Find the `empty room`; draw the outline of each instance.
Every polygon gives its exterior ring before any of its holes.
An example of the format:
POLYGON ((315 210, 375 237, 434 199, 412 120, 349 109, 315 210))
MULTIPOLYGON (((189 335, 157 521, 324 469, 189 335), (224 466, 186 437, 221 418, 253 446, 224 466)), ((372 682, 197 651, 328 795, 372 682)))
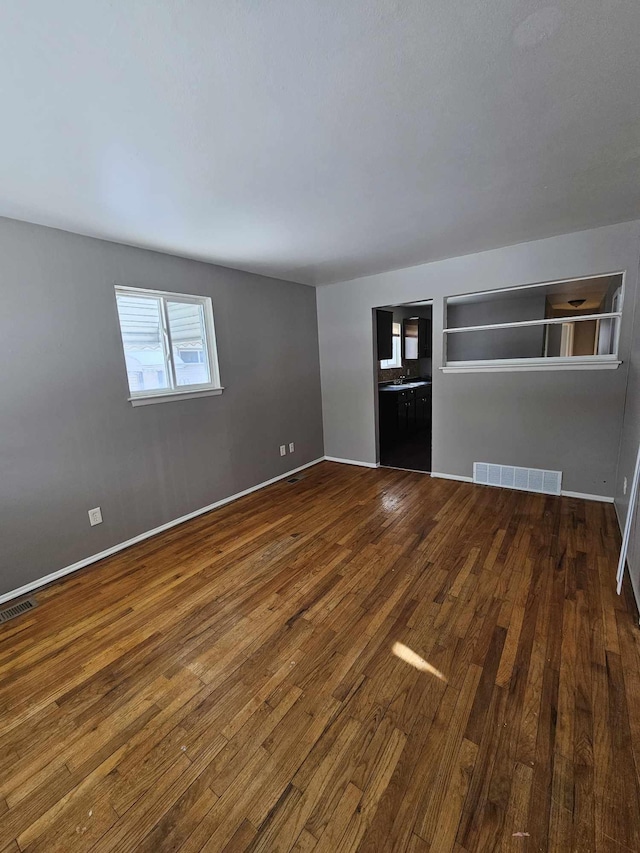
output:
POLYGON ((636 0, 429 2, 422 0, 5 0, 0 6, 0 343, 0 853, 356 853, 640 853, 640 6, 636 0))

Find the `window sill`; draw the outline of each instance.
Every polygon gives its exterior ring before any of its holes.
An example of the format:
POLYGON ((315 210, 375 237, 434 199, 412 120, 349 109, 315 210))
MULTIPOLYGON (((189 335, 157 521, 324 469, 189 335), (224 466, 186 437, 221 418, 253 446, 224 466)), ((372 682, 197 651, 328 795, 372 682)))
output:
POLYGON ((582 357, 535 359, 521 359, 469 362, 451 362, 439 369, 444 373, 510 372, 575 370, 590 370, 617 369, 623 362, 614 357, 586 356, 582 357))
POLYGON ((133 407, 144 406, 152 404, 198 398, 203 397, 220 395, 223 393, 224 387, 216 388, 201 389, 192 391, 185 391, 151 395, 145 396, 137 396, 128 398, 133 407))

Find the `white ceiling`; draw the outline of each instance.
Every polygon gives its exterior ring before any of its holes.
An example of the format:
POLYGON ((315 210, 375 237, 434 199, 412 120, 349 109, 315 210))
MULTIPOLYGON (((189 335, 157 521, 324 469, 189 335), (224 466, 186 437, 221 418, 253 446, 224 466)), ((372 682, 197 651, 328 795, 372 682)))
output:
POLYGON ((3 0, 0 8, 0 214, 312 284, 331 282, 640 216, 640 3, 636 0, 559 0, 552 6, 520 0, 198 0, 3 0))

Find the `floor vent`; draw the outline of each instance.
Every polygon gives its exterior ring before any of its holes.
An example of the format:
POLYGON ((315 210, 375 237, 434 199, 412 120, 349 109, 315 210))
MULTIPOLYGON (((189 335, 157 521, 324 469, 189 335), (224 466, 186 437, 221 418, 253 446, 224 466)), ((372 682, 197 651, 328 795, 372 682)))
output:
POLYGON ((547 494, 560 495, 561 491, 562 472, 531 468, 527 468, 486 463, 474 463, 473 476, 473 482, 480 484, 547 494))
POLYGON ((0 624, 8 621, 36 607, 37 603, 35 599, 29 598, 0 610, 0 624))
POLYGON ((300 474, 286 480, 287 483, 296 483, 304 479, 305 475, 300 474))

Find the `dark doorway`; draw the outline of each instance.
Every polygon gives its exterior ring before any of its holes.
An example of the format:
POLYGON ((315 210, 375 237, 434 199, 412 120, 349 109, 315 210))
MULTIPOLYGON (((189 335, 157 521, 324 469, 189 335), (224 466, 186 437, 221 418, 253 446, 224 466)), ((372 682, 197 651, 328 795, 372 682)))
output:
POLYGON ((422 302, 379 308, 376 325, 377 333, 378 418, 380 463, 385 466, 431 472, 432 408, 432 307, 430 302, 422 302))

